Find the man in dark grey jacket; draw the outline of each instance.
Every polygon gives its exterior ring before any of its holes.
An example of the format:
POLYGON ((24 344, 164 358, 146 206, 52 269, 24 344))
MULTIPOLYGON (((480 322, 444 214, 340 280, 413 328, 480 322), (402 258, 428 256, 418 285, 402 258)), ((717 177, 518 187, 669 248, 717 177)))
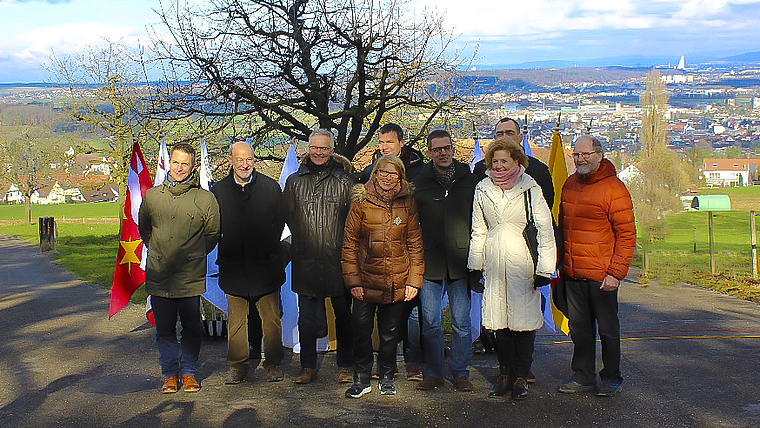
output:
POLYGON ((345 222, 350 206, 351 187, 357 182, 341 163, 335 160, 333 135, 329 130, 317 129, 310 134, 308 156, 301 164, 298 170, 287 179, 283 195, 285 219, 292 234, 291 256, 292 262, 292 291, 298 294, 299 310, 298 328, 299 332, 301 372, 294 382, 301 384, 311 383, 317 377, 317 359, 316 344, 317 338, 327 336, 325 298, 330 298, 335 316, 337 347, 337 363, 340 368, 338 381, 342 383, 353 382, 352 363, 352 340, 350 324, 350 309, 351 297, 344 286, 341 265, 341 254, 345 222))
POLYGON ((162 393, 173 393, 178 391, 180 373, 184 392, 196 392, 201 388, 195 377, 203 332, 200 317, 200 295, 206 291, 206 256, 217 244, 220 232, 219 207, 213 195, 199 186, 199 180, 195 170, 195 152, 191 144, 179 143, 172 148, 170 159, 170 171, 164 184, 147 190, 139 211, 139 229, 141 238, 148 249, 145 282, 146 292, 151 295, 151 303, 156 323, 156 336, 159 352, 159 363, 165 379, 162 389, 162 393), (181 342, 177 341, 176 323, 178 315, 182 328, 181 342))
POLYGON ((246 379, 249 366, 248 319, 249 305, 255 305, 261 317, 263 332, 265 359, 263 364, 265 371, 264 380, 270 382, 283 380, 283 374, 279 366, 283 357, 279 299, 279 287, 285 282, 285 268, 280 238, 285 224, 282 207, 282 193, 277 182, 254 169, 254 152, 248 142, 237 142, 230 146, 228 161, 232 167, 229 175, 214 185, 211 190, 219 203, 221 218, 221 232, 217 261, 219 268, 219 285, 226 295, 228 306, 228 361, 231 370, 224 383, 237 384, 246 379))

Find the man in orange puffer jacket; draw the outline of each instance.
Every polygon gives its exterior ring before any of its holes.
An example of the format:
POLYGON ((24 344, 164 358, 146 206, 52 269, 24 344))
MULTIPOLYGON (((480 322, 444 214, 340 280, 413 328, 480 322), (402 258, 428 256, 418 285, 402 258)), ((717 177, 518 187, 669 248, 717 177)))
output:
POLYGON ((571 380, 559 387, 559 393, 596 392, 598 396, 613 396, 620 391, 623 378, 620 372, 621 351, 618 313, 618 290, 620 282, 627 274, 636 244, 636 231, 631 197, 625 185, 617 178, 615 168, 611 162, 604 158, 601 142, 594 137, 584 135, 575 140, 573 155, 576 171, 567 180, 561 193, 560 224, 564 237, 563 273, 567 296, 569 327, 574 346, 571 367, 574 373, 571 380), (601 383, 597 388, 595 369, 595 344, 597 327, 601 341, 603 369, 599 372, 601 383))

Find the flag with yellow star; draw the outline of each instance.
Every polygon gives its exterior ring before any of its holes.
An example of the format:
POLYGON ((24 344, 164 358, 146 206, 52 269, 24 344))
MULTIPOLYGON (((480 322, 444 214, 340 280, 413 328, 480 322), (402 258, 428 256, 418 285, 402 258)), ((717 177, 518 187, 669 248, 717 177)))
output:
POLYGON ((137 225, 139 208, 146 191, 152 186, 151 179, 138 143, 134 142, 132 151, 126 191, 124 209, 122 213, 119 244, 117 251, 116 263, 109 309, 109 319, 126 305, 135 291, 145 282, 145 273, 142 263, 146 255, 146 250, 140 237, 137 225))

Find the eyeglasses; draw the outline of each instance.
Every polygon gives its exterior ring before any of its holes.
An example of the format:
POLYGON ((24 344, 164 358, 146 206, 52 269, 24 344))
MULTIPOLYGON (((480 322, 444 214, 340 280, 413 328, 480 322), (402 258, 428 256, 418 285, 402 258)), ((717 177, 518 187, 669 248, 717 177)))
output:
POLYGON ((437 147, 429 149, 431 152, 437 155, 440 154, 445 151, 448 152, 453 151, 453 146, 451 145, 447 145, 445 146, 437 147))
POLYGON ((598 151, 595 151, 591 152, 576 152, 572 153, 573 158, 576 159, 582 158, 587 159, 596 153, 600 153, 598 151))
POLYGON ((399 176, 398 172, 394 172, 383 170, 379 170, 378 169, 377 174, 380 178, 398 178, 399 176))
POLYGON ((332 149, 329 147, 311 146, 309 146, 309 150, 316 152, 328 152, 332 149))

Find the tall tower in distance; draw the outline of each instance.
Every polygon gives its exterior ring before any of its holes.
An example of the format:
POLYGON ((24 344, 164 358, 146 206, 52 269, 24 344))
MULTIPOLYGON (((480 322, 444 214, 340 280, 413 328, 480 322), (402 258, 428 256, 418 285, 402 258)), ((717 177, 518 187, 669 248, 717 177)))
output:
POLYGON ((684 55, 682 55, 676 68, 676 69, 680 70, 684 70, 685 68, 685 59, 684 55))

